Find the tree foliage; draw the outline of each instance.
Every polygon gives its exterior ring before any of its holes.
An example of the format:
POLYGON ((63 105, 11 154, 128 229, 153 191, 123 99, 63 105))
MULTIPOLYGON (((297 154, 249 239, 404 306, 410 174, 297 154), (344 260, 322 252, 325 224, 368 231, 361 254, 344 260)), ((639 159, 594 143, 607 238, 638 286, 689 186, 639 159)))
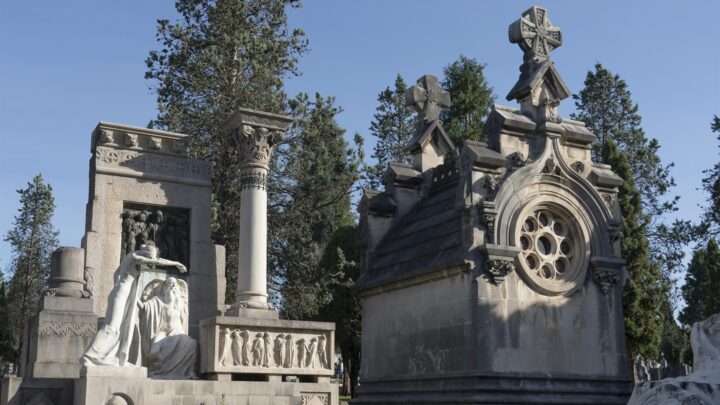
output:
POLYGON ((720 295, 718 291, 720 284, 720 248, 714 239, 710 239, 706 245, 696 250, 692 258, 685 277, 685 283, 682 288, 682 294, 687 306, 681 311, 679 320, 688 327, 694 323, 704 320, 712 315, 720 312, 720 295))
POLYGON ((343 378, 343 391, 340 395, 356 396, 360 369, 361 327, 361 309, 359 300, 352 288, 360 273, 360 251, 357 245, 357 225, 346 225, 337 229, 328 244, 320 264, 325 274, 336 274, 336 280, 332 290, 332 302, 319 309, 318 319, 334 322, 336 326, 335 339, 341 353, 344 373, 343 378))
MULTIPOLYGON (((704 171, 705 176, 702 181, 703 190, 708 194, 708 205, 705 207, 703 221, 703 230, 714 236, 720 235, 720 163, 716 163, 713 168, 704 171)), ((717 140, 720 141, 720 117, 714 116, 711 125, 711 131, 717 134, 717 140)))
POLYGON ((442 114, 443 126, 456 147, 461 146, 464 139, 484 141, 486 137, 483 131, 484 121, 488 114, 495 98, 484 76, 485 65, 461 54, 458 59, 444 68, 444 77, 442 85, 450 94, 452 103, 442 114))
POLYGON ((370 128, 371 135, 377 138, 371 157, 376 160, 375 165, 367 168, 366 177, 368 188, 377 189, 381 185, 383 175, 389 163, 394 162, 410 164, 412 159, 409 154, 403 153, 403 149, 411 139, 415 130, 414 123, 416 112, 412 106, 407 106, 405 100, 405 94, 408 88, 402 76, 398 74, 392 90, 389 86, 378 95, 379 104, 373 117, 370 128))
POLYGON ((623 294, 623 306, 628 350, 632 354, 631 358, 639 354, 647 358, 658 358, 663 317, 658 311, 665 299, 665 291, 661 282, 660 270, 650 259, 648 243, 643 222, 643 216, 640 192, 635 188, 632 170, 625 154, 616 147, 612 138, 605 137, 601 151, 602 160, 612 166, 614 171, 624 180, 618 195, 618 200, 622 214, 623 229, 621 236, 621 246, 629 275, 623 294))
POLYGON ((317 93, 312 101, 305 93, 290 101, 290 111, 295 120, 286 144, 278 150, 275 166, 271 169, 270 198, 269 212, 273 213, 271 220, 270 251, 270 276, 274 287, 282 296, 283 315, 292 319, 315 317, 319 308, 332 300, 331 287, 336 275, 324 273, 318 265, 324 253, 325 246, 339 227, 353 223, 353 218, 350 209, 350 193, 355 182, 359 179, 360 165, 362 161, 362 138, 355 136, 355 148, 350 148, 344 137, 345 131, 336 123, 336 117, 341 111, 334 103, 333 97, 324 98, 317 93))
POLYGON ((649 358, 658 358, 649 355, 658 351, 649 347, 656 341, 658 332, 662 335, 665 355, 679 352, 679 348, 670 349, 671 345, 680 341, 675 338, 678 327, 672 316, 652 317, 651 312, 665 306, 670 308, 665 312, 672 313, 675 309, 674 274, 681 269, 684 256, 683 248, 695 235, 696 228, 688 221, 677 219, 670 223, 665 222, 668 214, 677 210, 678 196, 670 196, 670 190, 675 184, 670 172, 673 164, 664 165, 658 154, 660 146, 656 139, 648 139, 642 129, 638 106, 633 102, 626 82, 618 75, 611 72, 598 63, 587 75, 584 89, 574 96, 577 112, 571 117, 585 122, 588 128, 599 137, 593 147, 593 156, 596 161, 613 165, 614 171, 624 170, 623 179, 635 189, 637 197, 626 188, 623 209, 623 221, 632 227, 623 230, 635 240, 623 242, 623 254, 628 263, 631 279, 625 289, 626 326, 629 345, 634 354, 640 353, 649 358), (617 168, 619 154, 623 155, 629 170, 617 168), (656 307, 637 308, 633 306, 649 302, 656 302, 656 307))
POLYGON ((307 42, 301 29, 289 30, 285 8, 300 6, 297 0, 178 0, 175 4, 180 19, 173 23, 166 19, 158 20, 157 38, 159 49, 151 51, 146 61, 147 67, 145 77, 153 82, 152 89, 156 92, 159 115, 149 126, 191 135, 190 152, 193 157, 210 161, 212 169, 212 187, 215 218, 213 242, 225 245, 227 250, 227 264, 228 296, 233 297, 236 278, 240 193, 236 150, 221 131, 222 122, 239 106, 278 113, 284 112, 286 96, 283 91, 283 78, 297 73, 297 58, 307 51, 307 42))
POLYGON ((3 325, 7 333, 4 337, 11 348, 10 353, 3 353, 3 358, 15 362, 19 361, 25 320, 37 312, 38 304, 46 285, 49 276, 51 255, 58 243, 58 234, 51 222, 55 207, 51 186, 45 183, 41 175, 36 175, 26 188, 17 191, 20 196, 20 206, 12 227, 3 239, 11 245, 12 257, 9 274, 10 278, 7 297, 0 297, 7 300, 6 309, 7 323, 3 325))

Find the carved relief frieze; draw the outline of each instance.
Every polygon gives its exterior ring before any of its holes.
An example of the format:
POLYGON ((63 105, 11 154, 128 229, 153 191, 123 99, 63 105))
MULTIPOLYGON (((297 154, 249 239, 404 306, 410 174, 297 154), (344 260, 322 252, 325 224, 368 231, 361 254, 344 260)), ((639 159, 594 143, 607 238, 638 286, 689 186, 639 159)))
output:
POLYGON ((135 147, 139 146, 138 135, 129 133, 125 133, 125 145, 129 147, 135 147))
POLYGON ((333 356, 334 351, 330 332, 322 331, 315 331, 280 330, 273 328, 269 328, 238 326, 225 326, 221 325, 218 329, 218 354, 217 363, 219 367, 231 367, 233 372, 295 372, 303 374, 327 375, 332 372, 333 356))
POLYGON ((97 323, 68 322, 54 321, 42 321, 39 323, 38 334, 41 336, 51 335, 62 336, 95 336, 97 332, 97 323))
POLYGON ((151 150, 157 151, 161 150, 162 146, 162 139, 158 137, 150 137, 150 140, 149 145, 151 150))
POLYGON ((154 154, 147 154, 140 151, 120 150, 101 147, 96 148, 95 158, 99 167, 122 168, 143 173, 151 173, 202 180, 209 180, 210 176, 210 167, 207 162, 182 158, 178 157, 154 154))

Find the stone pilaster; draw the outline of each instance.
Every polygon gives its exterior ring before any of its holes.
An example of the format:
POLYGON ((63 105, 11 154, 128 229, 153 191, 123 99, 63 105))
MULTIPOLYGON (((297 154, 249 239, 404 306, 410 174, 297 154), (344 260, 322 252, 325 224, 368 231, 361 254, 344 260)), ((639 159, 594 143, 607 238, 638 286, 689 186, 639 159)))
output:
POLYGON ((282 139, 283 134, 292 119, 284 116, 246 109, 239 109, 224 123, 224 130, 235 142, 239 158, 241 183, 240 233, 239 237, 238 268, 236 299, 230 310, 234 313, 243 308, 260 309, 270 309, 267 298, 267 178, 273 146, 282 139))

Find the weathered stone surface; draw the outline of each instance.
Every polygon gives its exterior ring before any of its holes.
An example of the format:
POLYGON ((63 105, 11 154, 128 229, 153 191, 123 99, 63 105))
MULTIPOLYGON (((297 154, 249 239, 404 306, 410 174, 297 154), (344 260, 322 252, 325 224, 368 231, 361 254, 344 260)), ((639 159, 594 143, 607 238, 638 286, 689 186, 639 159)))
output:
POLYGON ((547 21, 544 9, 534 6, 517 25, 516 38, 527 53, 518 86, 511 94, 522 104, 520 110, 495 105, 485 126, 489 143, 466 142, 457 162, 444 162, 423 173, 425 180, 419 188, 418 201, 401 215, 398 210, 385 218, 371 208, 374 200, 383 195, 397 200, 397 189, 367 193, 361 205, 360 227, 364 250, 361 275, 356 285, 362 300, 362 363, 360 396, 351 402, 363 404, 416 403, 626 403, 631 389, 622 312, 622 288, 627 274, 617 240, 621 217, 616 201, 618 183, 612 170, 592 165, 589 145, 596 138, 582 123, 562 119, 557 113, 558 102, 570 94, 549 57, 552 33, 560 34, 547 21))

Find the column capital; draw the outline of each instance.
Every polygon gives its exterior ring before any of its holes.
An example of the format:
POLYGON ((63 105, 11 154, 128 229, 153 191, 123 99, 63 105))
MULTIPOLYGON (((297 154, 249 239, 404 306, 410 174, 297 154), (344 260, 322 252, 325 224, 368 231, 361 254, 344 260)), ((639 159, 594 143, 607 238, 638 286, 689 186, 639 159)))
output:
POLYGON ((255 167, 268 169, 273 146, 282 140, 284 132, 292 121, 290 117, 250 109, 240 108, 229 117, 222 126, 223 132, 231 137, 235 141, 239 157, 240 169, 255 167))

